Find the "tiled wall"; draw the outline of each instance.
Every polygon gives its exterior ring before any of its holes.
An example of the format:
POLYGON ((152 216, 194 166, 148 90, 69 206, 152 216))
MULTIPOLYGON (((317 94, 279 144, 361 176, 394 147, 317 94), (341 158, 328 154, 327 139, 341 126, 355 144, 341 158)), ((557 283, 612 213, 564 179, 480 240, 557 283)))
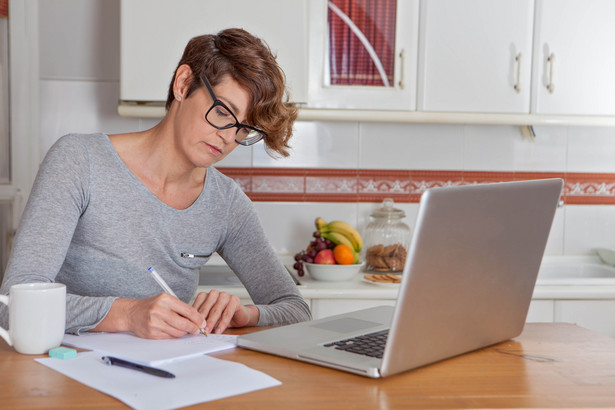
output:
MULTIPOLYGON (((291 158, 276 160, 270 158, 259 144, 253 148, 239 147, 219 165, 245 183, 273 245, 279 253, 294 253, 305 246, 313 230, 313 219, 319 215, 329 220, 343 219, 363 229, 368 222, 370 213, 384 195, 379 189, 388 190, 407 214, 406 222, 413 227, 420 182, 505 180, 553 175, 564 177, 567 183, 563 198, 566 204, 558 209, 547 249, 548 255, 589 254, 596 247, 615 245, 615 128, 585 127, 536 127, 537 139, 533 142, 523 138, 518 126, 502 126, 337 122, 297 122, 291 158), (370 179, 390 182, 367 189, 361 184, 370 179)), ((116 109, 119 93, 119 0, 46 0, 39 3, 40 25, 40 158, 57 138, 68 132, 121 132, 146 129, 155 124, 155 120, 118 117, 116 109)))

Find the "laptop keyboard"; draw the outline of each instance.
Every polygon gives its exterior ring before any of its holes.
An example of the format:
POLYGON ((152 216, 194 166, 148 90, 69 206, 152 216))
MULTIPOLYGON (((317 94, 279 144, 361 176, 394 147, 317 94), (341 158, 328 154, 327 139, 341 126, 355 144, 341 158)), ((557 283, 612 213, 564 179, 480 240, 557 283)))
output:
POLYGON ((343 350, 349 352, 377 358, 382 358, 389 330, 385 330, 376 332, 328 343, 323 346, 327 347, 331 347, 339 350, 343 350))

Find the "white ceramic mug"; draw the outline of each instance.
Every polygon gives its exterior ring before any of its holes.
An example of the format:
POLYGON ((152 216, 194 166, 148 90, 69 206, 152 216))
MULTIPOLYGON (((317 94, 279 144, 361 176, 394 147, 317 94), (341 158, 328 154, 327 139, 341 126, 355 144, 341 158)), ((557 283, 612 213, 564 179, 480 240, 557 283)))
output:
POLYGON ((45 354, 52 348, 60 346, 65 331, 66 311, 66 285, 58 283, 25 283, 11 286, 8 296, 0 294, 0 302, 6 304, 9 310, 9 331, 0 327, 0 334, 8 344, 14 347, 17 352, 25 354, 45 354))

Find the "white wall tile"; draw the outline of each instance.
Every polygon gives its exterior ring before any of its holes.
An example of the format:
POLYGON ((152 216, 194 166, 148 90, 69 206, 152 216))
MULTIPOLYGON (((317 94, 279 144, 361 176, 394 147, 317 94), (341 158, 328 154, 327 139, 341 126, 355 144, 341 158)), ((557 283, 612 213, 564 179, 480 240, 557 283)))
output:
POLYGON ((476 125, 467 125, 464 127, 465 141, 464 164, 464 170, 499 171, 509 171, 513 170, 513 139, 520 137, 520 131, 518 127, 508 126, 476 125))
POLYGON ((568 144, 567 127, 562 127, 534 126, 536 136, 534 141, 520 136, 513 139, 514 163, 514 171, 520 171, 555 172, 562 172, 566 170, 566 165, 568 144))
POLYGON ((306 247, 312 239, 312 235, 315 230, 314 220, 318 217, 322 217, 326 220, 342 220, 356 226, 357 216, 357 203, 321 203, 299 202, 253 202, 268 237, 277 253, 293 255, 306 247))
POLYGON ((595 254, 595 248, 604 247, 615 248, 615 206, 609 205, 565 205, 565 229, 564 254, 595 254))
POLYGON ((615 172, 615 127, 568 127, 568 157, 567 172, 582 172, 611 173, 615 172))
MULTIPOLYGON (((372 221, 371 214, 374 210, 382 207, 382 202, 378 203, 358 203, 358 221, 356 227, 362 235, 364 234, 368 224, 372 221)), ((404 211, 406 216, 402 220, 411 230, 411 234, 413 234, 419 207, 419 203, 395 203, 394 207, 404 211)))
POLYGON ((42 79, 74 79, 119 80, 120 70, 120 0, 46 0, 38 2, 39 13, 40 74, 42 79))
POLYGON ((360 143, 359 166, 363 169, 411 169, 434 170, 463 170, 463 156, 464 146, 463 127, 455 125, 419 124, 390 123, 360 123, 360 143))
POLYGON ((560 207, 562 208, 557 208, 552 225, 544 254, 551 256, 560 256, 564 254, 564 231, 565 211, 566 207, 560 207))
POLYGON ((117 103, 119 96, 119 82, 56 81, 40 81, 40 139, 41 159, 56 140, 63 135, 70 133, 91 133, 96 132, 119 133, 138 128, 139 120, 135 118, 122 118, 117 113, 117 103))
POLYGON ((289 141, 292 148, 289 157, 285 158, 274 159, 266 153, 264 144, 255 144, 253 159, 255 167, 317 168, 356 169, 358 165, 358 124, 353 122, 302 121, 297 121, 294 126, 293 138, 289 141))

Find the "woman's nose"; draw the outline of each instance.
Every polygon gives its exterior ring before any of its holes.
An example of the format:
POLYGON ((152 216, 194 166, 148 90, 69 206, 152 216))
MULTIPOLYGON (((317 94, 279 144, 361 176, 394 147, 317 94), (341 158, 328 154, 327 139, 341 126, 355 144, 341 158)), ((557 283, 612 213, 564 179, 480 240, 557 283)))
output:
POLYGON ((236 128, 232 127, 231 128, 223 129, 219 129, 218 131, 218 135, 227 143, 233 142, 235 139, 236 132, 236 128))

